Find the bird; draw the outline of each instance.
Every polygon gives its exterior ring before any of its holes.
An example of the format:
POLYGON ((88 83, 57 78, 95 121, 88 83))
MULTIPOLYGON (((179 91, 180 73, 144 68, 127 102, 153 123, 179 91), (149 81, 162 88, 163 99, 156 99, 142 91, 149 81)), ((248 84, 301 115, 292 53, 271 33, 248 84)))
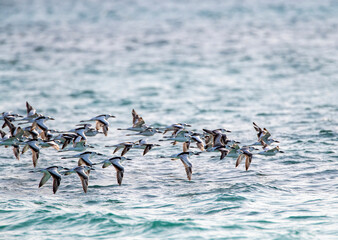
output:
POLYGON ((143 149, 144 149, 143 154, 143 156, 147 154, 154 146, 159 146, 161 145, 157 144, 148 143, 146 139, 141 139, 135 142, 134 143, 132 147, 132 148, 143 149))
POLYGON ((158 128, 148 127, 143 130, 135 134, 127 134, 126 136, 140 135, 147 136, 152 136, 157 133, 161 133, 161 132, 158 128))
POLYGON ((229 154, 230 150, 222 146, 218 146, 220 147, 216 147, 215 151, 216 150, 220 152, 221 152, 220 160, 224 159, 228 154, 229 154))
POLYGON ((186 142, 190 141, 190 137, 192 133, 192 132, 185 130, 183 130, 179 132, 175 135, 173 135, 169 137, 164 136, 162 140, 161 138, 160 141, 164 141, 168 140, 173 141, 173 145, 176 145, 176 142, 186 142))
POLYGON ((33 108, 26 100, 26 110, 27 116, 21 119, 21 120, 25 120, 28 121, 36 118, 42 115, 37 113, 35 108, 33 108))
POLYGON ((55 137, 54 136, 54 141, 59 141, 63 144, 61 148, 61 149, 65 149, 68 145, 69 144, 73 141, 74 143, 74 141, 79 135, 75 133, 62 133, 60 134, 55 137))
POLYGON ((78 141, 80 142, 76 142, 73 146, 65 148, 59 151, 76 151, 80 152, 84 151, 88 148, 94 148, 93 146, 89 145, 88 145, 83 141, 78 141))
POLYGON ((48 132, 48 128, 44 123, 45 121, 50 120, 55 120, 54 118, 47 116, 40 116, 38 117, 34 119, 33 118, 33 122, 32 129, 35 129, 37 127, 41 129, 41 130, 46 132, 47 130, 48 132))
POLYGON ((89 180, 89 175, 88 171, 95 170, 94 168, 87 166, 78 166, 72 169, 65 169, 66 171, 62 174, 67 175, 69 175, 73 173, 77 173, 81 181, 83 189, 84 192, 87 193, 88 186, 89 180))
POLYGON ((108 119, 111 118, 115 118, 115 116, 108 114, 102 114, 87 120, 83 120, 79 122, 96 121, 96 130, 100 130, 102 128, 104 135, 106 136, 108 135, 109 125, 108 119))
POLYGON ((166 132, 173 131, 173 134, 171 135, 175 135, 180 131, 186 128, 187 127, 191 127, 191 125, 186 123, 174 123, 176 124, 172 124, 164 128, 163 136, 166 132))
POLYGON ((15 113, 11 113, 13 112, 11 111, 7 112, 2 112, 0 115, 0 120, 4 120, 4 118, 10 118, 11 120, 15 120, 16 117, 22 117, 24 116, 15 113))
POLYGON ((85 136, 89 137, 96 136, 98 134, 104 134, 103 132, 99 132, 96 128, 91 127, 89 128, 84 132, 85 134, 85 136))
POLYGON ((124 155, 133 147, 134 143, 132 142, 123 142, 113 145, 108 145, 104 147, 115 147, 115 149, 113 153, 114 155, 119 149, 123 149, 121 155, 122 156, 124 155))
POLYGON ((284 151, 281 151, 279 148, 279 146, 273 147, 273 148, 268 146, 263 140, 259 141, 261 142, 263 151, 258 152, 257 154, 261 155, 270 156, 276 155, 279 151, 279 153, 284 153, 284 151))
POLYGON ((14 127, 16 126, 12 123, 6 118, 3 120, 5 121, 5 125, 8 126, 8 127, 10 131, 11 137, 13 137, 17 139, 19 139, 23 136, 24 132, 22 128, 20 127, 14 127))
POLYGON ((119 128, 116 130, 128 130, 132 131, 141 132, 145 130, 145 129, 149 127, 150 126, 146 125, 144 119, 138 114, 136 112, 133 108, 132 111, 132 118, 133 116, 132 123, 132 127, 127 128, 125 129, 119 128))
POLYGON ((38 141, 38 145, 43 148, 53 147, 55 150, 59 151, 60 149, 59 145, 53 140, 47 141, 49 140, 43 140, 39 139, 38 141))
POLYGON ((234 143, 234 145, 233 143, 229 149, 231 151, 226 155, 229 157, 236 157, 236 159, 239 155, 239 150, 240 148, 238 144, 236 143, 234 143))
POLYGON ((92 157, 96 155, 100 156, 104 155, 103 154, 96 152, 88 151, 87 151, 71 156, 62 157, 61 159, 75 158, 79 158, 78 162, 78 166, 85 165, 92 167, 93 163, 90 161, 90 157, 92 157))
POLYGON ((265 128, 261 128, 254 122, 253 121, 253 126, 254 128, 257 132, 258 141, 252 144, 251 145, 251 146, 256 145, 261 145, 261 140, 265 142, 265 144, 269 145, 273 143, 278 143, 280 142, 274 139, 270 138, 271 136, 270 132, 265 128))
POLYGON ((182 152, 178 154, 172 156, 172 160, 175 160, 180 159, 183 164, 184 165, 188 180, 190 181, 192 176, 192 165, 190 161, 189 160, 189 156, 194 154, 191 152, 182 152))
POLYGON ((87 139, 86 133, 90 128, 93 125, 86 123, 84 124, 78 124, 75 126, 79 126, 77 128, 69 130, 68 132, 71 132, 76 134, 80 136, 81 136, 82 140, 86 141, 87 139))
POLYGON ((194 142, 196 142, 197 147, 202 151, 206 150, 204 148, 203 142, 200 136, 201 135, 197 133, 193 133, 193 134, 187 136, 190 138, 189 141, 185 142, 183 145, 183 152, 188 151, 191 141, 194 142))
POLYGON ((21 154, 23 154, 29 149, 31 149, 32 155, 33 166, 36 167, 40 152, 40 150, 38 146, 37 147, 38 140, 34 139, 31 139, 21 143, 20 144, 24 145, 23 149, 21 154))
POLYGON ((124 167, 119 163, 122 161, 127 160, 131 160, 131 159, 123 157, 112 157, 100 163, 103 163, 102 168, 105 168, 111 165, 113 165, 116 171, 117 182, 120 186, 122 184, 122 180, 124 175, 124 167))
POLYGON ((245 166, 246 171, 248 170, 252 160, 253 155, 250 151, 254 150, 258 150, 258 149, 251 147, 246 146, 239 149, 240 153, 241 152, 236 161, 236 163, 235 167, 239 167, 238 166, 244 158, 246 159, 245 166))
POLYGON ((43 186, 50 178, 51 176, 53 179, 53 193, 55 194, 57 191, 61 182, 61 176, 59 172, 60 170, 65 169, 61 166, 52 166, 41 170, 39 171, 44 173, 44 174, 40 181, 39 186, 39 188, 43 186))
POLYGON ((11 146, 13 146, 13 151, 14 155, 18 161, 19 159, 20 161, 20 148, 18 144, 20 140, 15 137, 9 137, 4 131, 0 130, 1 137, 0 141, 0 145, 2 145, 6 147, 11 146))
POLYGON ((213 147, 224 146, 228 143, 228 139, 226 134, 224 133, 226 132, 230 132, 232 131, 225 129, 222 128, 213 130, 203 129, 204 133, 205 131, 206 147, 204 148, 209 149, 213 147))

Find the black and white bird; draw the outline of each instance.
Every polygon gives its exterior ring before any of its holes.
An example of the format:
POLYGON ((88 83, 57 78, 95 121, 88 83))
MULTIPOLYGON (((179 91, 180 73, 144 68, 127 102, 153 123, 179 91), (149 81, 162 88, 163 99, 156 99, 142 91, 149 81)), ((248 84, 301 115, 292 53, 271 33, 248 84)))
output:
POLYGON ((116 174, 117 182, 120 186, 122 183, 122 182, 124 174, 124 168, 121 164, 122 161, 127 160, 131 160, 131 159, 123 157, 113 157, 111 158, 106 160, 100 163, 103 163, 102 168, 106 168, 111 165, 113 165, 116 171, 116 174))
POLYGON ((19 143, 24 146, 22 150, 22 154, 23 154, 29 149, 31 150, 32 154, 32 156, 33 166, 36 167, 40 152, 40 150, 38 146, 37 147, 38 142, 39 141, 35 139, 31 139, 24 142, 19 143))
POLYGON ((53 193, 55 194, 57 191, 60 185, 61 181, 61 176, 59 172, 60 171, 64 169, 62 166, 53 166, 46 168, 39 171, 42 172, 44 174, 40 181, 39 186, 39 188, 43 186, 50 178, 51 176, 53 179, 53 193))
POLYGON ((87 120, 83 120, 79 122, 83 122, 94 121, 96 122, 96 130, 100 130, 102 127, 102 130, 105 136, 107 136, 108 135, 109 125, 108 119, 111 118, 115 118, 115 116, 108 114, 102 114, 87 120))
POLYGON ((61 159, 78 158, 79 158, 78 162, 78 166, 85 165, 92 167, 93 165, 93 164, 90 159, 92 157, 96 155, 100 156, 104 155, 103 154, 96 152, 90 151, 86 151, 75 155, 63 157, 61 159))
POLYGON ((181 152, 181 153, 174 155, 171 156, 172 160, 175 160, 180 159, 183 164, 184 165, 188 180, 190 181, 192 177, 192 165, 190 161, 189 160, 189 156, 195 154, 191 152, 181 152))
POLYGON ((83 190, 86 194, 87 192, 89 181, 89 173, 91 170, 95 170, 94 168, 87 166, 79 166, 72 169, 65 169, 68 170, 64 172, 64 175, 69 175, 73 173, 77 173, 81 181, 83 189, 83 190))

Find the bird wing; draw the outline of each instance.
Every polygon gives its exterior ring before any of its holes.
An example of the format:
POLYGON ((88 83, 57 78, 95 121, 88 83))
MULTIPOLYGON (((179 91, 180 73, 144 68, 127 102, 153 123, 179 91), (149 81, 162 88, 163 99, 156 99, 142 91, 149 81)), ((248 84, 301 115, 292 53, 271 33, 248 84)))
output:
POLYGON ((239 167, 238 166, 244 158, 246 156, 244 154, 240 154, 237 159, 236 162, 236 163, 235 167, 239 167))
POLYGON ((27 144, 23 147, 21 155, 22 154, 23 154, 29 149, 29 145, 27 144))
POLYGON ((44 171, 44 174, 40 181, 39 186, 39 188, 43 186, 49 179, 51 176, 51 175, 48 171, 44 171))
POLYGON ((26 100, 26 104, 27 116, 28 117, 35 115, 36 111, 26 100))
POLYGON ((33 166, 36 167, 39 156, 39 152, 32 151, 32 156, 33 166))
POLYGON ((13 152, 17 160, 20 160, 20 147, 17 145, 13 145, 13 152))
POLYGON ((124 173, 123 171, 117 171, 116 174, 118 184, 121 185, 122 183, 122 181, 124 173))
POLYGON ((246 166, 246 172, 248 170, 252 160, 252 155, 245 155, 246 159, 245 168, 246 166))
POLYGON ((188 180, 191 180, 192 172, 192 165, 189 160, 188 157, 188 155, 186 154, 182 154, 184 155, 180 155, 180 159, 182 162, 185 168, 188 180))
POLYGON ((57 170, 57 168, 53 168, 48 171, 53 178, 53 193, 55 194, 58 189, 61 182, 61 176, 57 170))
POLYGON ((126 144, 121 154, 121 156, 124 156, 132 147, 132 145, 130 144, 126 144))
POLYGON ((80 178, 84 192, 87 193, 88 185, 88 179, 89 179, 87 174, 85 172, 83 168, 79 169, 76 170, 76 171, 78 175, 80 178))
POLYGON ((151 144, 147 144, 143 152, 143 156, 149 152, 151 150, 152 146, 151 144))
POLYGON ((121 185, 122 183, 122 181, 124 173, 124 167, 117 161, 115 161, 112 163, 114 167, 116 170, 116 175, 118 184, 121 185))

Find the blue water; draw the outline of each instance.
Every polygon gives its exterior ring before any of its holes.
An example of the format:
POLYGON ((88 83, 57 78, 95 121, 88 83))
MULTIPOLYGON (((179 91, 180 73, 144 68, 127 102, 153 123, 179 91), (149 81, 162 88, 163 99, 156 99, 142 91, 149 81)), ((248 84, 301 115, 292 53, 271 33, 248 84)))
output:
MULTIPOLYGON (((115 130, 131 126, 131 111, 134 107, 148 124, 160 127, 177 122, 188 122, 197 131, 222 127, 233 130, 228 136, 246 145, 256 140, 256 134, 252 126, 253 121, 266 128, 281 142, 279 147, 286 153, 268 157, 255 155, 250 169, 246 172, 243 165, 235 169, 235 159, 228 157, 219 161, 219 154, 207 153, 191 157, 193 168, 192 182, 187 181, 182 163, 162 157, 181 152, 181 147, 161 142, 162 147, 152 150, 144 158, 139 150, 131 150, 127 155, 133 160, 124 162, 125 174, 122 186, 117 186, 114 168, 97 168, 90 175, 88 193, 84 195, 78 175, 64 176, 58 191, 54 196, 51 182, 38 189, 41 173, 29 173, 33 169, 30 152, 22 155, 20 161, 15 160, 11 148, 0 147, 0 239, 93 239, 124 238, 133 239, 153 238, 160 239, 337 239, 338 233, 338 159, 337 151, 338 129, 338 5, 337 1, 259 1, 55 1, 19 1, 5 0, 0 2, 0 112, 11 110, 25 115, 25 101, 29 101, 39 112, 57 119, 46 123, 51 129, 68 130, 81 120, 104 113, 116 115, 110 122, 109 135, 89 138, 88 142, 108 157, 112 155, 112 149, 103 146, 140 138, 125 136, 126 132, 115 130)), ((59 153, 52 149, 42 149, 38 169, 57 164, 67 167, 76 167, 76 159, 61 159, 66 153, 59 153)), ((159 134, 149 138, 148 142, 156 142, 163 137, 159 134)), ((103 161, 105 157, 93 157, 92 162, 103 161)))

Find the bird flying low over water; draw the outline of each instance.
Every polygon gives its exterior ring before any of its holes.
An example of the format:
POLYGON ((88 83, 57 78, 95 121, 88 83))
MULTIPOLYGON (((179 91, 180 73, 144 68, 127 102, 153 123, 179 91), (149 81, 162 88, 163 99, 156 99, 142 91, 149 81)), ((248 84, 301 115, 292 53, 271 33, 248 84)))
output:
POLYGON ((36 167, 40 152, 40 150, 38 146, 37 147, 38 140, 32 139, 25 142, 19 143, 25 146, 23 147, 22 151, 22 155, 23 154, 29 149, 31 149, 32 155, 33 166, 36 167))
POLYGON ((147 136, 152 136, 157 133, 161 133, 161 132, 158 128, 148 127, 143 130, 137 133, 133 134, 127 134, 126 136, 140 135, 147 136))
POLYGON ((262 146, 263 151, 258 152, 257 154, 261 155, 270 156, 276 155, 278 153, 285 153, 279 149, 279 146, 273 147, 269 147, 262 139, 260 142, 262 146))
POLYGON ((133 148, 144 149, 143 154, 143 156, 147 154, 152 148, 156 146, 160 146, 161 145, 157 144, 148 143, 147 140, 143 139, 141 139, 135 142, 134 143, 132 147, 133 148))
POLYGON ((238 167, 238 166, 244 158, 246 159, 245 166, 246 171, 248 170, 252 160, 253 155, 254 154, 249 151, 255 150, 259 150, 252 147, 243 147, 240 149, 239 150, 241 153, 238 157, 236 161, 236 165, 234 166, 238 167))
POLYGON ((116 130, 127 130, 132 131, 141 132, 148 128, 149 126, 145 124, 145 122, 143 118, 138 114, 136 112, 133 108, 132 110, 132 118, 133 116, 132 123, 132 127, 126 128, 125 129, 119 128, 116 130))
POLYGON ((87 166, 79 166, 72 169, 66 169, 66 172, 65 170, 64 175, 69 175, 73 173, 77 173, 81 181, 83 189, 83 190, 86 194, 87 192, 89 181, 89 173, 91 170, 95 170, 94 168, 87 166))
POLYGON ((172 160, 175 160, 180 159, 183 164, 184 165, 188 180, 190 181, 192 177, 192 165, 190 161, 189 160, 189 156, 195 154, 191 152, 182 152, 180 153, 172 156, 172 160))
MULTIPOLYGON (((2 112, 0 115, 0 120, 4 120, 6 118, 10 121, 14 121, 18 120, 15 118, 20 118, 24 116, 17 114, 11 112, 11 111, 9 112, 2 112)), ((1 127, 4 128, 4 126, 1 127)))
POLYGON ((115 118, 115 116, 108 114, 102 114, 87 120, 83 120, 79 122, 96 121, 96 130, 100 130, 102 128, 104 135, 106 136, 108 135, 109 125, 108 119, 111 118, 115 118))
POLYGON ((90 161, 90 157, 92 157, 96 155, 102 156, 103 154, 96 152, 87 151, 82 153, 81 153, 71 156, 62 157, 61 159, 78 158, 79 158, 78 162, 78 166, 85 165, 92 167, 93 163, 90 161))
POLYGON ((262 141, 266 144, 269 145, 273 143, 279 143, 279 141, 275 140, 271 138, 270 139, 271 135, 270 132, 265 128, 260 128, 255 122, 253 122, 253 126, 257 133, 258 141, 253 144, 250 145, 261 145, 261 141, 262 141))
POLYGON ((61 176, 59 172, 60 170, 65 169, 61 166, 52 166, 41 170, 39 171, 44 173, 44 174, 40 181, 39 186, 39 188, 43 186, 50 178, 51 176, 53 179, 53 193, 55 194, 57 191, 61 182, 61 176))
POLYGON ((201 138, 200 134, 196 133, 192 133, 191 135, 187 135, 189 139, 189 141, 183 143, 183 152, 185 152, 189 150, 190 143, 192 142, 196 142, 197 147, 202 151, 206 150, 204 148, 203 140, 201 138))
POLYGON ((121 142, 123 143, 119 143, 114 145, 108 145, 104 147, 115 147, 115 149, 113 153, 114 155, 119 149, 123 149, 121 155, 122 156, 124 155, 133 147, 134 143, 132 142, 121 142))
POLYGON ((22 119, 20 120, 28 121, 36 118, 40 116, 42 116, 42 115, 37 113, 35 108, 33 108, 26 100, 26 113, 27 113, 26 117, 25 117, 22 119))
POLYGON ((63 149, 62 151, 76 151, 80 152, 84 151, 88 148, 94 148, 93 146, 89 145, 86 144, 85 141, 81 141, 74 143, 74 145, 63 149))
POLYGON ((176 134, 181 131, 187 127, 191 127, 191 125, 190 124, 182 123, 176 123, 171 125, 170 125, 164 128, 164 130, 163 134, 164 134, 170 131, 173 131, 172 136, 178 135, 176 134))
POLYGON ((113 165, 116 171, 116 174, 117 182, 120 186, 122 184, 122 180, 124 175, 124 167, 121 165, 121 161, 127 160, 131 160, 131 159, 123 157, 113 157, 111 158, 106 160, 100 163, 103 163, 102 168, 105 168, 111 165, 113 165))

